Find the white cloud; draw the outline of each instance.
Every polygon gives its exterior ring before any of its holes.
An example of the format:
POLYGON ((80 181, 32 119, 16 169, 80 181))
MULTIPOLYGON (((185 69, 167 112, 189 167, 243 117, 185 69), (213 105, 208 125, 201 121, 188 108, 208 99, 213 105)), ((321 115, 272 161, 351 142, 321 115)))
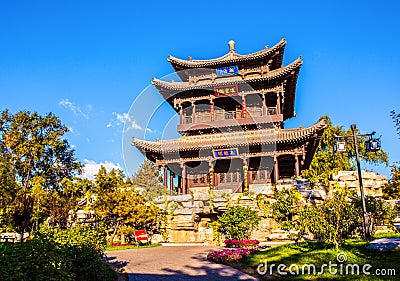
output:
POLYGON ((83 160, 84 164, 84 168, 83 177, 86 178, 93 180, 98 172, 101 166, 105 167, 107 171, 109 171, 113 169, 118 169, 122 170, 122 168, 120 164, 107 161, 98 163, 92 160, 85 159, 83 160))
POLYGON ((137 121, 133 119, 126 113, 120 113, 114 112, 111 114, 115 117, 106 125, 107 128, 114 127, 119 127, 125 125, 126 125, 126 131, 134 130, 138 130, 142 131, 144 130, 150 133, 154 133, 155 131, 149 128, 147 128, 143 129, 143 127, 137 123, 137 121))
MULTIPOLYGON (((59 104, 60 105, 72 111, 76 116, 80 115, 84 117, 85 119, 89 119, 89 117, 87 113, 83 112, 81 108, 80 107, 75 105, 70 101, 68 99, 64 99, 60 101, 59 104)), ((91 105, 88 106, 91 108, 91 105)))
POLYGON ((105 126, 108 128, 117 126, 115 127, 123 126, 128 119, 129 118, 127 113, 123 113, 121 114, 116 112, 112 112, 112 115, 115 117, 105 126))
POLYGON ((116 119, 119 124, 123 124, 128 120, 130 119, 127 113, 123 113, 121 114, 114 112, 113 111, 113 115, 117 118, 116 119))
POLYGON ((138 124, 137 124, 135 120, 132 120, 130 124, 129 123, 129 127, 127 127, 127 131, 131 129, 136 130, 143 130, 143 128, 138 124))

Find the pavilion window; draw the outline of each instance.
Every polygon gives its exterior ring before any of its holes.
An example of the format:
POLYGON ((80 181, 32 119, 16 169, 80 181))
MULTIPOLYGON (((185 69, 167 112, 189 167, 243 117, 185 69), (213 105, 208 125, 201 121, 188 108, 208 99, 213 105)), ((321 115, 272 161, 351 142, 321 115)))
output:
POLYGON ((191 124, 193 122, 192 117, 192 108, 190 107, 186 107, 188 108, 183 109, 183 116, 182 120, 183 124, 191 124))
POLYGON ((222 109, 215 109, 215 113, 214 120, 218 121, 219 120, 223 120, 224 118, 224 110, 222 109))
POLYGON ((232 174, 231 173, 227 173, 226 176, 226 183, 228 183, 232 182, 232 174))
POLYGON ((257 171, 252 171, 251 174, 252 181, 254 181, 258 180, 257 177, 257 171))
POLYGON ((260 180, 265 180, 266 176, 265 178, 265 170, 261 170, 259 171, 260 175, 259 173, 260 178, 259 176, 260 180))
POLYGON ((237 173, 233 173, 232 176, 232 182, 238 182, 239 181, 238 178, 238 174, 237 173))
POLYGON ((196 106, 196 111, 195 113, 196 117, 196 121, 198 122, 202 122, 209 121, 210 119, 210 105, 200 104, 196 106))

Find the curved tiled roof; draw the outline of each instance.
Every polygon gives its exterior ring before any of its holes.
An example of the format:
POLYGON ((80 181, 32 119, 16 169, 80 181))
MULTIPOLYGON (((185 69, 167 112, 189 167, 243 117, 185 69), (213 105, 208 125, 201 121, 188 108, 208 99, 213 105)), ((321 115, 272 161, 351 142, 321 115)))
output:
POLYGON ((274 55, 278 52, 283 52, 286 42, 283 37, 276 45, 270 48, 266 48, 260 51, 245 55, 241 55, 231 51, 223 56, 218 58, 205 60, 185 60, 174 57, 170 55, 167 60, 174 66, 178 66, 181 68, 202 68, 213 67, 221 65, 233 64, 237 64, 244 61, 252 61, 267 58, 274 55))
POLYGON ((210 83, 209 81, 199 81, 198 83, 194 84, 187 82, 168 82, 154 78, 152 80, 152 84, 156 86, 159 90, 163 89, 173 91, 184 91, 216 86, 220 85, 224 85, 234 83, 245 83, 261 81, 272 81, 286 76, 294 71, 298 71, 303 62, 301 56, 294 61, 290 64, 282 68, 267 72, 266 75, 262 76, 245 79, 243 79, 237 76, 227 77, 218 81, 214 83, 210 83))
POLYGON ((192 136, 184 136, 178 139, 150 141, 141 140, 134 138, 131 144, 144 152, 150 152, 158 154, 197 150, 202 149, 214 149, 256 145, 273 144, 295 143, 315 137, 325 129, 326 125, 325 120, 322 120, 317 123, 307 128, 287 129, 265 129, 244 131, 212 134, 207 134, 192 136))

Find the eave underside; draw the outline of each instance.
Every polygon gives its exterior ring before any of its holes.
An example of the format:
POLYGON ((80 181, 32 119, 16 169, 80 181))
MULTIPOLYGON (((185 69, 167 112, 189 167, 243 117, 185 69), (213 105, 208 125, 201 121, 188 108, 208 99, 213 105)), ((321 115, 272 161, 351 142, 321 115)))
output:
POLYGON ((204 96, 205 91, 211 96, 213 95, 215 86, 224 86, 232 84, 242 85, 247 91, 254 88, 254 93, 276 88, 283 87, 285 98, 285 103, 283 110, 284 120, 295 116, 294 109, 295 95, 298 75, 302 64, 302 59, 299 58, 289 65, 281 69, 273 71, 263 76, 256 77, 245 79, 236 76, 219 81, 215 83, 203 83, 191 84, 187 82, 168 82, 153 78, 152 84, 154 85, 166 101, 178 112, 175 102, 176 99, 184 99, 189 97, 204 96))
POLYGON ((158 141, 154 142, 142 140, 134 139, 132 145, 138 148, 146 157, 155 162, 157 160, 164 160, 172 162, 183 161, 209 161, 212 149, 239 148, 241 157, 249 157, 270 156, 304 152, 303 167, 308 167, 319 143, 319 140, 326 126, 325 120, 323 120, 307 128, 274 130, 269 129, 261 130, 194 136, 188 136, 177 139, 158 141), (209 151, 199 156, 199 151, 209 151))

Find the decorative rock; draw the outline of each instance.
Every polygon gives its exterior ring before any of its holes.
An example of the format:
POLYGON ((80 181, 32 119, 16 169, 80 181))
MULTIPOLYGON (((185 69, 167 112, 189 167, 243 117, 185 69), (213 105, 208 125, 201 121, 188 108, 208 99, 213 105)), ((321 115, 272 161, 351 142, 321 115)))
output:
POLYGON ((312 190, 311 197, 311 198, 316 199, 325 200, 326 196, 326 192, 322 190, 314 190, 313 192, 312 190))
POLYGON ((203 208, 204 206, 204 205, 203 201, 191 201, 187 202, 182 202, 182 206, 185 208, 203 208))
POLYGON ((169 196, 167 196, 168 203, 169 202, 181 202, 190 201, 192 198, 193 197, 189 194, 186 195, 169 196))
POLYGON ((152 245, 154 243, 159 243, 164 242, 163 238, 161 234, 153 234, 151 237, 151 241, 152 245))
POLYGON ((209 199, 209 194, 194 194, 194 200, 197 201, 208 201, 209 199))
MULTIPOLYGON (((195 208, 191 209, 192 208, 178 208, 174 211, 174 215, 193 215, 191 214, 195 213, 195 208)), ((201 213, 201 210, 200 211, 201 213)))
POLYGON ((231 194, 234 192, 230 189, 225 189, 223 190, 214 190, 214 195, 217 197, 222 197, 226 194, 231 194))

